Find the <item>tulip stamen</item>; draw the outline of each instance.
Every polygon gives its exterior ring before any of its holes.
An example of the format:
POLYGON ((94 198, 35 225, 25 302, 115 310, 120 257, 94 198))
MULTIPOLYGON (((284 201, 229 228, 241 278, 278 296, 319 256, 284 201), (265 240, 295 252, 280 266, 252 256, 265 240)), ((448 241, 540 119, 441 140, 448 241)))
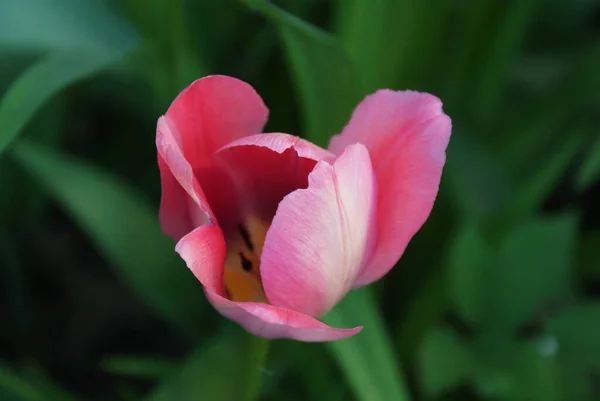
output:
POLYGON ((253 267, 252 261, 246 258, 243 252, 239 252, 239 254, 241 262, 242 269, 247 272, 251 272, 253 267))
POLYGON ((253 215, 247 215, 243 222, 235 224, 236 229, 230 231, 227 240, 227 252, 224 269, 224 294, 230 300, 238 302, 267 302, 262 286, 260 274, 260 258, 266 234, 270 223, 253 215))
POLYGON ((247 228, 242 224, 238 223, 238 229, 241 237, 244 242, 250 251, 254 251, 254 245, 252 241, 251 240, 250 235, 247 228))

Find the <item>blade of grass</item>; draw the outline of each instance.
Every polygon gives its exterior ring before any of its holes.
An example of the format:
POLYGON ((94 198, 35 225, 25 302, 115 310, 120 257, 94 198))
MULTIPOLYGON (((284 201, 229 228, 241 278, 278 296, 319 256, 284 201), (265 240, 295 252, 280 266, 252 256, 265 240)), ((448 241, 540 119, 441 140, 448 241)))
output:
POLYGON ((551 93, 522 111, 522 117, 517 119, 504 130, 508 133, 514 133, 514 140, 506 141, 507 146, 503 149, 503 156, 509 166, 513 166, 516 172, 531 169, 527 165, 531 157, 544 141, 553 138, 550 134, 558 127, 569 127, 574 116, 581 117, 586 108, 591 108, 590 103, 598 99, 598 93, 600 93, 600 75, 596 73, 600 68, 600 39, 587 46, 586 50, 579 58, 571 74, 564 79, 563 83, 551 93))
POLYGON ((284 46, 300 100, 304 123, 304 137, 317 144, 325 146, 331 135, 338 133, 349 119, 351 111, 365 93, 362 84, 357 77, 354 68, 342 47, 332 36, 294 16, 265 0, 244 0, 248 5, 263 15, 277 27, 280 38, 284 46))
POLYGON ((50 380, 37 369, 32 372, 33 374, 26 378, 6 367, 0 366, 0 395, 2 395, 2 390, 10 396, 16 397, 17 400, 28 401, 78 401, 77 397, 71 394, 50 380))
POLYGON ((101 363, 100 366, 103 371, 116 375, 129 376, 133 377, 158 379, 174 371, 177 365, 175 362, 157 357, 121 356, 116 355, 104 358, 101 363))
POLYGON ((14 145, 10 154, 19 165, 64 208, 80 226, 120 275, 138 294, 145 302, 156 310, 165 319, 191 336, 197 336, 202 330, 200 319, 204 304, 201 287, 174 251, 174 243, 161 232, 156 213, 137 192, 109 174, 96 167, 22 140, 14 145))
POLYGON ((205 401, 242 400, 249 370, 264 375, 264 367, 256 365, 256 362, 248 352, 252 346, 253 339, 240 329, 231 325, 224 330, 208 343, 202 345, 182 363, 179 369, 160 383, 156 389, 144 400, 149 401, 205 401), (251 357, 245 360, 244 355, 251 357))
POLYGON ((1 0, 0 5, 0 49, 12 52, 35 51, 53 52, 78 51, 94 53, 114 53, 116 50, 131 46, 135 38, 135 33, 129 24, 109 7, 107 1, 53 0, 51 8, 46 0, 1 0))
POLYGON ((490 124, 499 108, 499 104, 507 87, 507 79, 511 68, 515 62, 520 52, 522 44, 533 22, 533 18, 543 2, 537 0, 524 0, 511 3, 502 20, 498 24, 499 32, 496 33, 488 51, 488 56, 479 68, 478 81, 473 96, 474 116, 479 120, 479 126, 490 124))
POLYGON ((14 82, 0 101, 0 154, 4 151, 9 144, 18 136, 28 122, 45 102, 65 87, 75 82, 100 71, 124 55, 126 48, 114 53, 89 53, 69 52, 52 54, 42 59, 30 67, 14 82))
POLYGON ((586 125, 574 128, 569 136, 553 146, 550 151, 544 152, 543 157, 540 161, 530 168, 531 173, 522 181, 520 190, 518 191, 514 201, 509 206, 508 215, 517 219, 521 216, 525 216, 535 211, 540 207, 552 190, 563 176, 568 166, 581 149, 589 129, 586 125))
POLYGON ((600 134, 596 134, 598 135, 594 143, 588 153, 578 173, 576 180, 576 186, 580 191, 584 191, 600 179, 600 134))
POLYGON ((358 400, 365 401, 407 401, 411 399, 400 368, 396 360, 391 340, 385 326, 378 307, 369 289, 365 288, 349 293, 342 302, 326 315, 324 321, 335 327, 349 327, 355 325, 364 325, 363 331, 357 335, 348 339, 331 343, 329 347, 340 364, 341 369, 345 373, 348 384, 354 392, 358 400))
POLYGON ((431 62, 439 53, 438 49, 446 15, 447 1, 431 0, 345 0, 337 2, 336 13, 337 36, 351 57, 365 83, 366 91, 371 92, 381 88, 405 88, 418 86, 418 76, 423 74, 428 67, 435 68, 436 64, 431 62), (430 12, 433 6, 437 12, 430 12))

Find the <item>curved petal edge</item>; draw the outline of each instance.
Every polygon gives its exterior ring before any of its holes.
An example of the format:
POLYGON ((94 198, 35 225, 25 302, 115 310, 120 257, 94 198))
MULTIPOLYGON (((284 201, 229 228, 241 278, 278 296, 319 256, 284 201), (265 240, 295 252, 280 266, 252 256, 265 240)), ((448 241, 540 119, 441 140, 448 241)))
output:
POLYGON ((307 342, 323 342, 339 340, 350 337, 359 333, 363 327, 357 327, 349 329, 343 329, 333 328, 311 317, 300 313, 266 304, 247 302, 235 303, 207 289, 205 293, 212 304, 221 314, 237 322, 249 332, 257 336, 269 339, 275 339, 284 338, 307 342))

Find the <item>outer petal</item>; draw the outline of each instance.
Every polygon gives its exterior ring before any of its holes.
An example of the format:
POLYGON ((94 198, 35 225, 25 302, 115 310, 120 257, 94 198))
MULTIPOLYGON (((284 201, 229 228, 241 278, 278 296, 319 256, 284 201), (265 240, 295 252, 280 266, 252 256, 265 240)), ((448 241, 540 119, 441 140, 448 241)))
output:
POLYGON ((333 328, 309 316, 300 313, 266 304, 247 302, 235 303, 206 289, 206 295, 216 309, 225 316, 241 324, 246 330, 255 335, 270 339, 281 338, 286 338, 310 342, 321 342, 338 340, 352 336, 360 332, 363 327, 357 327, 350 329, 341 329, 333 328))
POLYGON ((374 234, 376 185, 368 152, 363 145, 358 144, 348 147, 332 166, 324 161, 319 162, 309 176, 309 188, 296 190, 285 197, 281 203, 266 236, 261 259, 261 277, 266 296, 271 304, 313 316, 323 315, 345 295, 352 285, 364 262, 369 256, 374 234))
POLYGON ((173 102, 165 114, 165 118, 176 127, 175 140, 179 145, 187 161, 195 168, 207 163, 209 156, 223 146, 232 141, 245 136, 257 134, 261 132, 267 120, 268 110, 260 97, 250 85, 240 80, 225 76, 206 76, 194 82, 181 92, 173 102))
POLYGON ((164 116, 159 119, 157 130, 157 146, 159 153, 159 166, 161 171, 162 195, 160 214, 161 223, 166 233, 176 239, 214 217, 207 205, 206 199, 195 176, 200 171, 205 171, 211 162, 211 155, 218 149, 232 140, 261 132, 268 115, 268 111, 261 99, 251 86, 239 80, 224 76, 209 76, 196 81, 181 92, 171 105, 164 116))
POLYGON ((204 286, 207 296, 216 309, 225 316, 239 323, 247 330, 253 334, 267 338, 289 338, 304 341, 330 341, 345 338, 360 332, 362 327, 350 329, 338 329, 332 328, 308 316, 292 311, 264 304, 247 302, 237 303, 230 301, 223 297, 222 279, 225 254, 225 244, 220 228, 212 225, 206 225, 196 229, 181 239, 177 245, 177 251, 186 262, 190 269, 204 286))
POLYGON ((445 158, 445 152, 451 133, 451 121, 442 111, 442 102, 433 95, 415 92, 395 92, 388 90, 380 90, 363 101, 354 112, 350 121, 341 134, 331 139, 329 149, 338 153, 350 144, 360 142, 368 148, 379 187, 377 207, 378 237, 372 257, 357 279, 354 287, 360 287, 378 279, 388 272, 400 257, 412 237, 419 229, 429 216, 437 193, 445 158))
POLYGON ((189 164, 184 158, 181 151, 173 140, 171 133, 172 128, 162 116, 158 121, 156 142, 161 180, 162 195, 159 213, 159 219, 164 232, 174 239, 178 240, 196 227, 214 221, 214 216, 207 202, 204 194, 189 164))

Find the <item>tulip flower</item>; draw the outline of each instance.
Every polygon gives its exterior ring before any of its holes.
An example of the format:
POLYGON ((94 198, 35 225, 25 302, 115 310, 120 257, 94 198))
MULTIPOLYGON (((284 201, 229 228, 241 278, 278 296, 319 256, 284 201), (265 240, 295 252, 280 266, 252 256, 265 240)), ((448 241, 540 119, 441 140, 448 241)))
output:
POLYGON ((427 219, 436 197, 451 131, 451 120, 443 112, 440 100, 429 94, 407 91, 380 90, 365 98, 357 107, 342 132, 332 138, 327 150, 298 137, 281 133, 262 133, 269 111, 251 86, 237 79, 224 76, 209 76, 198 80, 181 92, 158 122, 156 141, 162 188, 159 217, 163 230, 177 242, 176 249, 203 287, 208 300, 223 315, 237 322, 253 334, 267 338, 288 338, 304 341, 332 341, 352 336, 363 328, 332 328, 316 319, 325 314, 350 291, 378 280, 396 264, 410 240, 427 219))

